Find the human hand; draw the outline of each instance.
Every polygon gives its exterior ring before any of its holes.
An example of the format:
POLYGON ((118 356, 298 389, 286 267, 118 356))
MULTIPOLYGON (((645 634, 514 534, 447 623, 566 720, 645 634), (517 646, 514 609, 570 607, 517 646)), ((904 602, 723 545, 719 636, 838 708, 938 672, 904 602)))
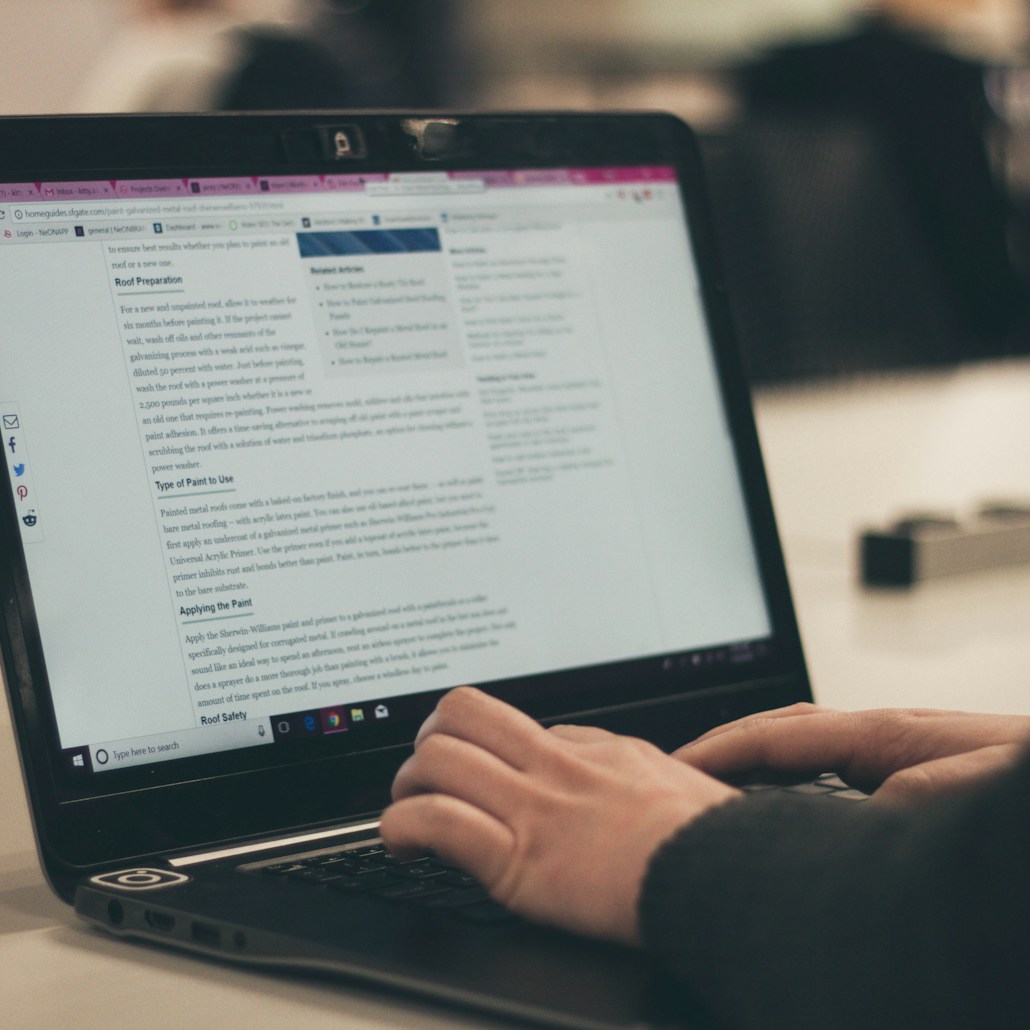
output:
POLYGON ((767 771, 805 775, 833 770, 849 784, 874 793, 875 799, 904 800, 963 788, 1010 766, 1030 740, 1029 717, 915 709, 887 709, 840 713, 805 702, 773 711, 752 715, 713 729, 674 753, 677 758, 713 776, 724 777, 767 771))
POLYGON ((586 727, 556 726, 546 730, 527 715, 471 687, 448 692, 417 734, 415 754, 400 768, 392 788, 395 801, 383 815, 380 834, 393 852, 403 855, 429 850, 475 875, 497 901, 525 916, 587 934, 628 942, 638 940, 637 900, 650 858, 663 842, 707 809, 737 796, 738 791, 679 762, 644 741, 586 727))

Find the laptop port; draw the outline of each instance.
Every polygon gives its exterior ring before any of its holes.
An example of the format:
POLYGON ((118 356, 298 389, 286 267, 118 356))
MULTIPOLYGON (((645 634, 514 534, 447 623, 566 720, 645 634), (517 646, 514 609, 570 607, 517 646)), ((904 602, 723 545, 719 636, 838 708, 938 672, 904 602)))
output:
POLYGON ((196 921, 192 923, 191 932, 193 940, 205 946, 217 948, 221 946, 221 937, 220 932, 216 927, 196 921))
POLYGON ((150 910, 146 910, 144 914, 145 923, 153 929, 163 932, 171 932, 175 926, 175 920, 174 916, 150 910))

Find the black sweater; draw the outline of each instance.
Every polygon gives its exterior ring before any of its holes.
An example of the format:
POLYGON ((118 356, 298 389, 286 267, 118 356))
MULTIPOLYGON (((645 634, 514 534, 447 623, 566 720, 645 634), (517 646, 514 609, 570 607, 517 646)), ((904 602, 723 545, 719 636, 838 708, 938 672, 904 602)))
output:
POLYGON ((974 791, 900 807, 770 792, 749 795, 710 811, 663 845, 652 862, 640 899, 644 945, 667 964, 726 1026, 831 1030, 850 1028, 1030 1028, 1030 755, 1012 773, 974 791))

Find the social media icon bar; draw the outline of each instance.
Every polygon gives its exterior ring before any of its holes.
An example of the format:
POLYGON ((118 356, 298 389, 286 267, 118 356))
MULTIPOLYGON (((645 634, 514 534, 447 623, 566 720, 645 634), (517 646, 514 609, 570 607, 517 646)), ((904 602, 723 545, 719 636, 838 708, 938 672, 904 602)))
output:
POLYGON ((7 456, 8 474, 16 504, 18 517, 22 523, 22 537, 25 542, 38 542, 43 539, 40 514, 31 474, 31 464, 27 455, 25 423, 15 404, 0 401, 0 440, 7 456))

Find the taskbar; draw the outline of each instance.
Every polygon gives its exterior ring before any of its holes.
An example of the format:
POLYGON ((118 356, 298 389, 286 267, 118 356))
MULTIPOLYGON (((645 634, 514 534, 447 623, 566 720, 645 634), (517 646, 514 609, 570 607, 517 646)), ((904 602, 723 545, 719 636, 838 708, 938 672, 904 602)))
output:
POLYGON ((65 769, 74 776, 107 772, 152 764, 169 760, 211 755, 216 753, 277 743, 299 741, 386 725, 404 699, 386 699, 334 705, 278 714, 249 717, 245 710, 227 710, 211 715, 201 716, 201 725, 143 737, 112 740, 63 749, 62 756, 65 769))

